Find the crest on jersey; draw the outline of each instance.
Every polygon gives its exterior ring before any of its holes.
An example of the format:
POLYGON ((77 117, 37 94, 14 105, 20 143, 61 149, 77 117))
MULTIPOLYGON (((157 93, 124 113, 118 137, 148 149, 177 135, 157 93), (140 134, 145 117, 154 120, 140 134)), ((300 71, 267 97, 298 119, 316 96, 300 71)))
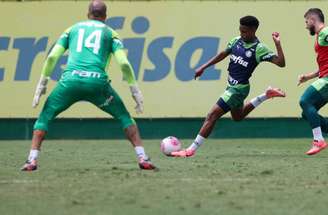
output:
POLYGON ((245 54, 249 59, 252 55, 252 52, 249 50, 245 52, 245 54))

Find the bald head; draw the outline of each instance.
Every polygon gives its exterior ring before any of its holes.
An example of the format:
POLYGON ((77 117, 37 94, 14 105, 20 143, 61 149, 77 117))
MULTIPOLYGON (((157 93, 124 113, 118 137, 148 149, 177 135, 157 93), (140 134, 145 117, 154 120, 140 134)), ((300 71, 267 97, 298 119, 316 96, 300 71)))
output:
POLYGON ((106 14, 107 8, 105 4, 102 0, 92 0, 89 5, 88 16, 89 19, 94 19, 98 20, 103 21, 106 19, 106 14))

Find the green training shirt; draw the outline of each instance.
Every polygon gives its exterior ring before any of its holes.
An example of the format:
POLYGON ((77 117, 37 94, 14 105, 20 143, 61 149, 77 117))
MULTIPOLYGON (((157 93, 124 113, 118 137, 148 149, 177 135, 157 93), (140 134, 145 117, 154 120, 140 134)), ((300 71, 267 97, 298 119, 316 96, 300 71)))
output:
POLYGON ((123 45, 117 33, 102 22, 95 20, 86 20, 78 23, 69 28, 62 34, 57 42, 57 44, 69 50, 69 55, 67 65, 62 77, 62 80, 73 79, 81 79, 88 81, 106 80, 107 82, 108 77, 106 72, 106 68, 110 61, 111 56, 116 50, 123 49, 123 45))

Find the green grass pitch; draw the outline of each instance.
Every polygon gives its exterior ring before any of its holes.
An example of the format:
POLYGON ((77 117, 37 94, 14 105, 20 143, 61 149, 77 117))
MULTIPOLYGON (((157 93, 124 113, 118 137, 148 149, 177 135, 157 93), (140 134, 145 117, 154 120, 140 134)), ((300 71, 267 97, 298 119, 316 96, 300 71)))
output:
MULTIPOLYGON (((159 140, 144 140, 145 148, 155 164, 159 167, 159 171, 142 171, 138 169, 133 149, 126 140, 86 140, 80 141, 64 140, 56 141, 45 140, 39 162, 39 170, 31 173, 21 172, 19 170, 26 158, 30 145, 30 141, 0 141, 0 214, 7 215, 31 214, 36 215, 129 215, 145 215, 149 214, 164 215, 185 214, 260 215, 289 214, 287 215, 320 214, 327 214, 328 184, 328 149, 313 157, 306 156, 304 153, 310 146, 311 139, 209 139, 197 153, 195 157, 189 158, 172 158, 164 156, 159 150, 159 140)), ((189 144, 191 140, 182 140, 185 146, 189 144)))

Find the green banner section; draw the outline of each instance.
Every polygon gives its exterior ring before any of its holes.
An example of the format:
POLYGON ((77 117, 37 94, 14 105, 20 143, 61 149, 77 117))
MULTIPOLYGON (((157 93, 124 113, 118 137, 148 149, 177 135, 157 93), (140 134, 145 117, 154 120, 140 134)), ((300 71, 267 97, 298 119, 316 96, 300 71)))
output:
MULTIPOLYGON (((251 118, 238 123, 226 118, 220 120, 218 129, 214 129, 209 138, 217 138, 221 139, 228 138, 311 138, 311 131, 309 126, 306 121, 298 118, 251 118)), ((117 121, 113 120, 94 118, 83 119, 69 118, 55 119, 50 126, 49 133, 47 133, 47 139, 125 139, 125 135, 117 121)), ((181 139, 193 139, 199 130, 204 118, 156 118, 154 119, 138 119, 137 121, 140 132, 143 139, 160 139, 173 134, 181 139)), ((0 119, 0 140, 17 140, 21 139, 30 140, 32 137, 33 125, 36 119, 0 119)))
MULTIPOLYGON (((117 31, 121 36, 145 99, 145 113, 140 116, 144 118, 181 117, 203 117, 217 100, 226 87, 228 58, 214 67, 208 69, 201 80, 193 80, 194 69, 208 60, 218 52, 224 49, 231 38, 239 35, 239 18, 249 14, 257 16, 261 22, 257 34, 260 40, 275 51, 271 33, 277 31, 281 33, 282 46, 285 52, 287 66, 282 69, 268 63, 260 64, 251 78, 251 92, 248 99, 260 94, 269 86, 279 87, 287 91, 287 98, 270 100, 262 105, 249 116, 254 117, 298 117, 301 111, 298 104, 299 97, 310 83, 297 87, 297 75, 318 69, 317 68, 314 50, 314 40, 305 28, 303 14, 310 7, 319 7, 328 15, 328 3, 321 1, 230 1, 173 2, 169 1, 137 2, 115 2, 107 1, 109 19, 105 22, 117 31)), ((31 2, 0 2, 0 27, 0 97, 1 101, 0 118, 36 118, 42 107, 45 96, 37 109, 32 109, 31 105, 35 87, 39 78, 44 59, 56 40, 65 29, 77 22, 86 19, 88 1, 73 2, 65 1, 35 1, 31 2)), ((122 74, 113 61, 109 71, 113 85, 133 114, 134 103, 126 83, 122 82, 122 74)), ((108 117, 95 107, 81 101, 59 116, 72 118, 89 117, 108 117)), ((52 78, 47 95, 54 87, 67 60, 65 55, 58 64, 52 78)), ((325 108, 323 114, 328 114, 325 108)))

